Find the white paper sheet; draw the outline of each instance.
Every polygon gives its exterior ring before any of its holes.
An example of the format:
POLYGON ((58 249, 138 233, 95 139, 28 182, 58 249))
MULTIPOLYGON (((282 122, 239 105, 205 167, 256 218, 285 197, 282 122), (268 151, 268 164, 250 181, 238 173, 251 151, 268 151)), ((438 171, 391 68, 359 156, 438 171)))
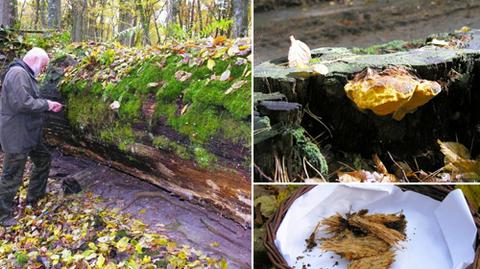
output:
MULTIPOLYGON (((324 269, 346 269, 348 262, 332 252, 322 252, 318 246, 310 252, 306 251, 306 240, 310 235, 319 221, 338 212, 342 214, 363 209, 369 209, 369 213, 396 213, 403 211, 408 222, 407 227, 407 240, 400 243, 396 252, 396 260, 391 269, 423 269, 427 268, 444 269, 464 269, 474 261, 474 244, 476 236, 476 228, 465 199, 461 190, 455 190, 448 195, 442 203, 419 193, 409 191, 405 192, 393 185, 375 185, 365 184, 331 185, 325 184, 316 187, 296 200, 286 214, 277 232, 276 245, 290 266, 301 269, 304 264, 307 268, 324 269)), ((319 231, 316 237, 328 237, 319 231)))

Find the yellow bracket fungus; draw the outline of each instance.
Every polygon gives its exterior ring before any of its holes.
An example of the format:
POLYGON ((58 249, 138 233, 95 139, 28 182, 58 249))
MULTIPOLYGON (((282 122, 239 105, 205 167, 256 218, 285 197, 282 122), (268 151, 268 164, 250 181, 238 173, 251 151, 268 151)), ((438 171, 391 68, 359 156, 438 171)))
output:
POLYGON ((398 67, 392 67, 379 72, 375 70, 368 68, 355 76, 354 79, 348 82, 345 87, 346 95, 361 109, 370 109, 376 114, 382 116, 392 114, 394 119, 399 121, 408 113, 414 112, 418 108, 426 103, 441 91, 441 85, 434 81, 422 80, 404 68, 398 67))

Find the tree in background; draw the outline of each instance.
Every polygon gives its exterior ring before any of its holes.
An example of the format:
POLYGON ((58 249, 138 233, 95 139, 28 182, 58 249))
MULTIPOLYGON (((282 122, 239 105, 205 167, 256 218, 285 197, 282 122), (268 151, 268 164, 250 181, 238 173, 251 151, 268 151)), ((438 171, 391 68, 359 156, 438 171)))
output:
POLYGON ((87 0, 70 0, 71 10, 70 9, 71 15, 71 24, 72 26, 71 31, 72 41, 75 42, 82 41, 84 36, 85 20, 84 21, 85 16, 82 14, 85 14, 87 6, 87 0))
POLYGON ((16 19, 16 1, 14 0, 0 0, 0 25, 9 26, 14 26, 16 19))
POLYGON ((56 29, 60 30, 61 28, 61 0, 48 0, 48 27, 52 29, 56 29))
POLYGON ((1 0, 0 23, 10 26, 14 25, 13 21, 18 17, 18 22, 16 26, 24 30, 55 32, 66 32, 70 34, 71 40, 75 42, 88 40, 97 41, 117 41, 122 44, 130 46, 158 44, 162 44, 168 40, 184 40, 224 35, 228 37, 243 37, 249 35, 250 15, 250 0, 15 0, 1 0), (19 10, 15 10, 18 4, 19 10))
POLYGON ((248 19, 249 5, 250 1, 246 0, 233 0, 232 3, 233 12, 233 16, 235 19, 233 25, 233 35, 234 37, 238 37, 247 36, 248 34, 248 19))
POLYGON ((46 5, 46 1, 44 0, 35 0, 35 22, 34 22, 36 30, 37 29, 41 28, 45 28, 47 24, 46 23, 45 13, 46 5))
POLYGON ((136 20, 134 15, 135 11, 132 1, 124 1, 122 5, 121 3, 118 8, 118 41, 122 44, 131 46, 133 42, 133 32, 128 30, 132 28, 136 24, 136 20))

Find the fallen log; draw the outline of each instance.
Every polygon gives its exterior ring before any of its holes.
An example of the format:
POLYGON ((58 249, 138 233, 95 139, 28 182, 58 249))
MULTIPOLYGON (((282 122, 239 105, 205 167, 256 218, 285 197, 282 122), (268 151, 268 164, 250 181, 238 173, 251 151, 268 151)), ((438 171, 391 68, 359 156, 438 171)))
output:
MULTIPOLYGON (((443 156, 436 141, 457 141, 469 147, 474 157, 480 152, 480 145, 477 141, 480 134, 480 50, 480 30, 469 30, 452 34, 432 35, 422 43, 397 42, 395 49, 388 45, 388 51, 383 50, 384 46, 377 46, 365 49, 331 48, 321 48, 312 50, 312 60, 310 66, 321 64, 328 69, 328 73, 324 75, 315 72, 313 68, 297 68, 288 66, 286 57, 266 62, 255 67, 254 82, 255 92, 269 93, 278 92, 286 96, 287 102, 296 102, 303 106, 303 116, 301 124, 315 141, 327 158, 330 171, 335 171, 341 166, 338 162, 347 162, 347 155, 356 154, 368 159, 375 153, 392 169, 395 164, 390 155, 395 159, 409 162, 412 167, 433 171, 443 166, 443 156), (412 70, 419 78, 439 82, 442 89, 438 95, 400 120, 393 119, 391 115, 380 116, 369 110, 360 110, 345 94, 345 85, 357 75, 368 68, 383 70, 390 67, 402 67, 412 70)), ((262 152, 262 158, 257 159, 255 153, 255 164, 268 175, 272 175, 271 162, 265 162, 265 152, 262 152)), ((281 139, 278 135, 265 143, 271 143, 281 139)), ((260 110, 256 109, 257 117, 265 116, 260 110)), ((270 159, 275 154, 270 151, 270 159)))
MULTIPOLYGON (((98 84, 85 74, 85 78, 65 83, 66 73, 82 64, 68 56, 58 58, 50 64, 40 92, 43 97, 60 101, 66 105, 65 110, 58 114, 48 113, 45 128, 47 142, 58 147, 68 154, 83 155, 167 190, 182 198, 215 210, 226 217, 231 218, 245 226, 250 226, 250 214, 249 135, 245 130, 250 130, 249 117, 250 112, 240 110, 248 106, 249 86, 245 84, 235 88, 234 92, 210 107, 200 96, 187 96, 197 84, 193 84, 210 78, 215 71, 210 71, 205 67, 192 67, 190 71, 197 80, 186 80, 181 86, 180 91, 171 99, 161 99, 162 93, 176 82, 176 76, 164 75, 171 80, 160 81, 166 70, 179 70, 188 68, 188 64, 181 66, 181 58, 177 55, 166 56, 169 62, 165 63, 161 57, 143 64, 137 63, 134 71, 116 83, 126 97, 104 99, 101 92, 95 90, 98 84), (114 100, 120 100, 120 109, 110 109, 109 104, 114 100), (230 107, 222 102, 234 102, 244 99, 245 103, 230 107), (133 86, 139 79, 145 87, 133 86), (196 75, 195 69, 210 74, 196 75), (237 114, 233 116, 228 108, 236 109, 237 114), (224 130, 233 126, 237 126, 235 130, 224 130), (217 124, 212 126, 212 116, 217 124)), ((232 80, 220 83, 212 81, 205 84, 217 86, 220 98, 227 94, 222 93, 239 80, 246 65, 232 66, 232 80)), ((85 72, 79 69, 73 72, 85 72)))

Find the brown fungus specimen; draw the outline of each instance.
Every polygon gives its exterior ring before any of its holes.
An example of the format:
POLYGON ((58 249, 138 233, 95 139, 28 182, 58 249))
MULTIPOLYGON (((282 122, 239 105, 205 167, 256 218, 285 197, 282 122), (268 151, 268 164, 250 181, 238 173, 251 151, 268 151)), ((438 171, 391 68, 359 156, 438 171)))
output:
POLYGON ((326 218, 320 222, 320 226, 321 225, 325 227, 324 231, 329 234, 334 234, 339 233, 347 229, 348 223, 349 222, 338 213, 336 215, 326 218))
POLYGON ((336 252, 338 254, 348 260, 352 260, 367 257, 369 257, 382 254, 390 248, 390 245, 385 242, 377 237, 373 235, 357 236, 351 230, 346 230, 338 235, 322 242, 321 247, 324 250, 336 252))
POLYGON ((392 250, 388 250, 380 255, 363 258, 356 260, 352 261, 352 262, 348 267, 348 269, 387 269, 392 265, 395 259, 395 255, 393 251, 392 250))
MULTIPOLYGON (((338 213, 334 215, 321 220, 310 237, 308 241, 315 242, 315 235, 320 226, 325 233, 332 235, 330 238, 323 238, 320 247, 326 251, 332 251, 351 262, 348 269, 387 269, 392 265, 395 259, 395 254, 392 248, 398 243, 406 239, 406 228, 407 222, 405 217, 402 213, 394 214, 368 214, 368 210, 364 209, 357 212, 349 213, 344 216, 338 213)), ((316 246, 310 245, 312 248, 316 246)))
POLYGON ((383 223, 373 222, 364 217, 356 215, 349 219, 349 224, 355 227, 359 227, 361 230, 365 231, 370 234, 373 234, 386 242, 390 245, 394 245, 399 241, 405 240, 405 235, 397 230, 389 228, 383 223))

